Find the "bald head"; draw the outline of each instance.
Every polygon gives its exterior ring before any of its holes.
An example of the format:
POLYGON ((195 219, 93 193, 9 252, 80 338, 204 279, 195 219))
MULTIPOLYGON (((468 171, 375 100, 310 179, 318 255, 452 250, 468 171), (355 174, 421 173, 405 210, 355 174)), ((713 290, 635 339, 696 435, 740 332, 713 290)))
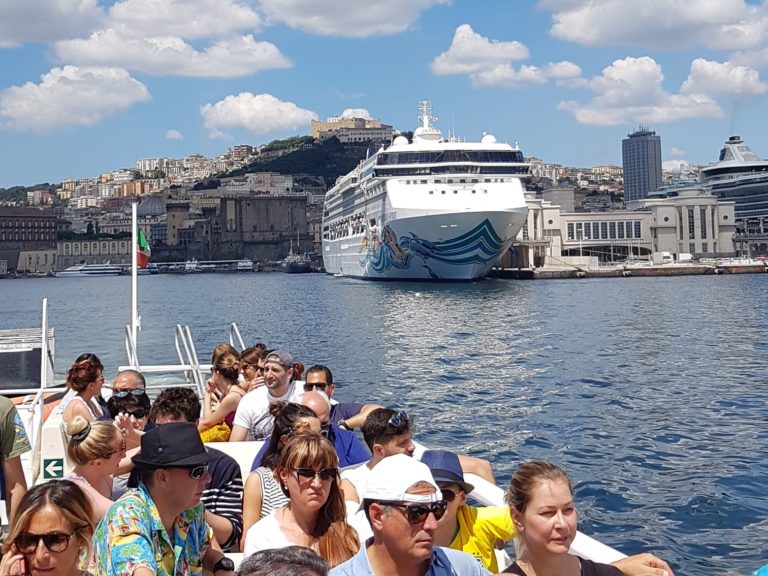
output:
POLYGON ((328 424, 330 417, 330 402, 328 396, 322 392, 316 391, 311 391, 303 393, 301 400, 302 405, 311 409, 316 414, 322 425, 328 424))
POLYGON ((146 389, 146 384, 145 379, 142 373, 136 370, 128 369, 119 372, 115 377, 113 384, 113 390, 116 392, 140 389, 146 389))

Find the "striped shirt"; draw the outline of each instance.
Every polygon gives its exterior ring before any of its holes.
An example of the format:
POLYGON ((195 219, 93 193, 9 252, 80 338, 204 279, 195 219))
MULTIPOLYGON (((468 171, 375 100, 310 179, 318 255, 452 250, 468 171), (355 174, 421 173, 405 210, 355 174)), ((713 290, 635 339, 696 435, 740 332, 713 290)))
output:
POLYGON ((278 509, 289 502, 289 498, 283 493, 277 481, 274 477, 272 470, 266 467, 258 467, 252 472, 257 475, 259 479, 262 497, 262 504, 261 508, 260 519, 264 518, 274 511, 278 509))
POLYGON ((225 542, 220 543, 224 551, 238 544, 241 536, 243 527, 242 512, 243 484, 240 468, 236 461, 230 456, 216 449, 208 448, 209 460, 209 471, 212 478, 201 499, 205 509, 212 513, 225 518, 232 524, 232 532, 230 538, 225 542))

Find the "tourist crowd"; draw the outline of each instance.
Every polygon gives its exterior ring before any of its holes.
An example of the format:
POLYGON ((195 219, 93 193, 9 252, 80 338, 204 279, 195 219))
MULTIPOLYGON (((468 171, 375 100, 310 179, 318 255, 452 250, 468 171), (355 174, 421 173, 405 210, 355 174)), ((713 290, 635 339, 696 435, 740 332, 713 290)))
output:
POLYGON ((468 499, 475 487, 464 478, 468 472, 495 483, 490 462, 442 450, 418 450, 412 439, 414 421, 404 409, 337 401, 331 369, 317 364, 307 370, 287 352, 257 345, 240 353, 230 345, 218 345, 213 352, 211 373, 201 399, 193 388, 167 387, 151 403, 143 374, 129 369, 116 375, 108 401, 103 401, 104 369, 96 356, 84 353, 68 371, 69 391, 60 404, 71 470, 64 479, 45 482, 27 490, 19 457, 31 447, 14 405, 0 396, 0 442, 2 465, 0 481, 10 522, 2 548, 0 576, 232 575, 237 567, 227 553, 243 553, 238 575, 385 575, 390 576, 516 574, 523 576, 674 576, 667 563, 648 553, 625 558, 611 565, 595 563, 569 553, 578 528, 571 480, 558 465, 541 461, 525 462, 515 472, 506 491, 507 506, 473 506, 468 499), (251 470, 243 483, 240 465, 219 442, 264 441, 237 446, 241 455, 253 446, 251 470), (499 550, 514 539, 516 560, 509 566, 499 564, 499 550))

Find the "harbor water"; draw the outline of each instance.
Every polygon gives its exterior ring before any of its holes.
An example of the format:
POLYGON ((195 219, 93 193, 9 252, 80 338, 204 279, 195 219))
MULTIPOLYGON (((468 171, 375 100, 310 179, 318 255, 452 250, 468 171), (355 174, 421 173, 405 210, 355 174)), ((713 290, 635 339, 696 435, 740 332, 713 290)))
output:
MULTIPOLYGON (((226 324, 237 321, 247 345, 260 341, 289 350, 307 366, 323 363, 333 368, 339 398, 400 407, 414 416, 416 435, 421 442, 486 458, 492 462, 500 485, 505 485, 517 465, 528 459, 548 459, 563 465, 574 479, 581 530, 628 554, 651 550, 669 561, 678 575, 749 574, 768 561, 768 326, 768 313, 763 303, 768 275, 539 281, 489 280, 465 284, 373 283, 327 276, 260 273, 240 275, 143 276, 139 279, 142 322, 139 353, 143 363, 174 362, 173 329, 176 323, 189 324, 201 359, 206 361, 213 346, 226 339, 226 324)), ((73 359, 82 352, 95 352, 104 361, 108 380, 126 360, 123 338, 130 311, 130 278, 129 277, 13 280, 0 282, 0 329, 38 326, 41 298, 49 297, 50 322, 56 332, 56 371, 60 379, 73 359)))

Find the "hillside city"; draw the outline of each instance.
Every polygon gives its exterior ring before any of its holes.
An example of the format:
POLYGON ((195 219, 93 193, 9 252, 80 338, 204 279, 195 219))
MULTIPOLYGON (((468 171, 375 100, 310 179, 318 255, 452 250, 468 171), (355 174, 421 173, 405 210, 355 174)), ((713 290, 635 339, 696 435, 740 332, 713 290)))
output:
MULTIPOLYGON (((209 158, 196 154, 181 159, 161 158, 139 159, 132 168, 120 168, 97 176, 66 180, 58 184, 0 190, 0 273, 17 272, 46 273, 80 263, 130 263, 131 203, 138 202, 139 226, 151 245, 153 262, 169 262, 251 259, 256 262, 276 262, 291 252, 319 255, 322 241, 321 225, 323 196, 338 177, 350 171, 369 152, 390 141, 399 132, 376 119, 334 117, 324 122, 312 120, 309 136, 285 139, 260 146, 238 144, 219 157, 209 158)), ((566 213, 616 212, 625 209, 625 170, 628 152, 624 149, 624 166, 600 165, 589 168, 568 167, 529 156, 530 174, 526 184, 530 197, 557 204, 566 213)), ((655 164, 650 168, 651 180, 639 194, 628 191, 627 201, 642 198, 660 186, 697 178, 701 167, 693 166, 668 171, 661 168, 660 138, 643 126, 624 143, 636 136, 653 141, 655 164)), ((578 223, 578 241, 589 238, 578 223)), ((568 237, 573 240, 576 227, 569 224, 568 237)))

